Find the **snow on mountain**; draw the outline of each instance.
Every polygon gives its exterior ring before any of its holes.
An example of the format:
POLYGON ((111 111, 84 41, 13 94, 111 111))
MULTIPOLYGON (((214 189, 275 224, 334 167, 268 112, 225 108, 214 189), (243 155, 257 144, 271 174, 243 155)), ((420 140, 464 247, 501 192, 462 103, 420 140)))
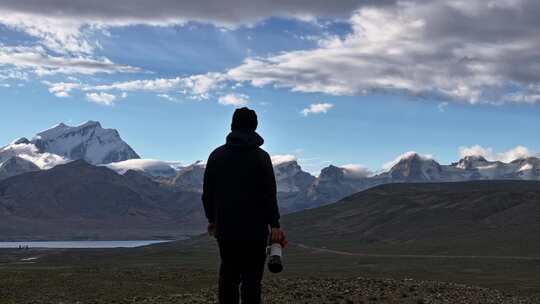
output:
POLYGON ((527 180, 540 180, 540 159, 533 157, 529 157, 527 158, 517 159, 512 162, 508 165, 513 166, 513 173, 516 178, 527 180))
POLYGON ((140 158, 138 154, 125 142, 121 138, 117 130, 113 129, 106 129, 102 128, 100 123, 95 121, 89 121, 85 123, 77 126, 68 126, 62 123, 42 132, 38 133, 31 141, 38 149, 42 153, 52 153, 71 160, 75 160, 82 159, 92 164, 105 164, 127 160, 140 158))
POLYGON ((474 155, 466 156, 450 166, 464 171, 466 176, 463 180, 493 179, 509 179, 514 178, 515 173, 518 171, 518 168, 510 163, 506 163, 499 161, 490 161, 482 156, 474 155))
MULTIPOLYGON (((540 159, 533 157, 521 157, 510 162, 492 161, 471 152, 456 163, 441 165, 430 155, 424 155, 409 151, 383 166, 385 170, 376 174, 361 166, 356 165, 330 166, 323 169, 318 178, 303 170, 294 155, 276 155, 272 156, 280 206, 287 212, 303 209, 334 202, 348 195, 380 184, 408 182, 441 182, 506 179, 540 180, 540 159)), ((122 139, 116 130, 102 128, 99 122, 89 121, 78 126, 68 126, 62 123, 38 134, 31 140, 21 137, 0 149, 0 178, 40 169, 49 169, 57 165, 80 159, 95 165, 103 165, 123 175, 130 170, 141 172, 165 185, 180 191, 202 192, 202 188, 205 164, 200 161, 186 167, 177 162, 169 162, 152 159, 140 159, 139 155, 122 139)))
POLYGON ((128 160, 111 163, 104 165, 120 174, 123 174, 129 170, 133 170, 142 172, 154 177, 170 177, 175 176, 176 170, 168 163, 164 161, 157 160, 151 159, 130 159, 128 160))
POLYGON ((274 167, 278 166, 284 163, 289 163, 295 161, 297 161, 297 157, 294 155, 272 155, 271 158, 272 163, 274 167))
POLYGON ((472 155, 470 156, 466 156, 458 161, 455 165, 455 167, 465 170, 478 169, 476 168, 489 166, 494 162, 491 162, 487 160, 482 156, 476 155, 472 155))
POLYGON ((67 163, 69 159, 58 155, 46 152, 40 152, 36 145, 32 143, 25 138, 21 138, 14 141, 6 146, 0 148, 0 164, 15 156, 26 160, 34 164, 41 169, 49 169, 57 165, 67 163))

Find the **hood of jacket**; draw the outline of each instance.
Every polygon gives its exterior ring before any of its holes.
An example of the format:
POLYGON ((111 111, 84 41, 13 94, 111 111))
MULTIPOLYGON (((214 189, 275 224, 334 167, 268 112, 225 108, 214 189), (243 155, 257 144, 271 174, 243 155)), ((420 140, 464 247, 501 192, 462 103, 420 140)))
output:
POLYGON ((234 130, 229 133, 226 139, 226 145, 231 147, 244 149, 248 149, 257 148, 263 145, 264 140, 259 134, 254 131, 238 129, 239 130, 234 130))

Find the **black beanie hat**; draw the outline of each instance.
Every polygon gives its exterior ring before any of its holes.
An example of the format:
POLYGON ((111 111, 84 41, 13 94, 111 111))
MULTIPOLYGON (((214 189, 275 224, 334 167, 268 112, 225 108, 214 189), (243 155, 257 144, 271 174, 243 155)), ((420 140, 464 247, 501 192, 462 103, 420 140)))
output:
POLYGON ((231 130, 240 129, 246 129, 251 131, 255 131, 257 127, 258 123, 256 112, 246 107, 241 107, 243 108, 236 109, 233 115, 231 126, 231 130))

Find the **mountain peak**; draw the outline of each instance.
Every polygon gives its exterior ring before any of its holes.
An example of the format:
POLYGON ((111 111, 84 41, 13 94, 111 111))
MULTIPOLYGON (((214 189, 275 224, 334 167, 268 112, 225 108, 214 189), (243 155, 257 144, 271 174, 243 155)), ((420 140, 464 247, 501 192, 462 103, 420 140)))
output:
POLYGON ((343 178, 344 177, 344 173, 342 168, 333 165, 329 165, 321 170, 321 172, 319 176, 319 179, 324 181, 329 180, 339 180, 343 178))
POLYGON ((486 159, 485 157, 478 155, 468 155, 459 160, 457 164, 456 165, 457 168, 468 170, 469 169, 474 169, 481 166, 485 166, 490 164, 491 162, 486 159))
POLYGON ((427 181, 437 179, 440 175, 442 170, 440 164, 427 155, 421 155, 412 151, 403 154, 394 161, 394 163, 389 172, 392 179, 402 181, 427 181))
POLYGON ((79 127, 91 127, 102 128, 101 125, 101 123, 97 121, 89 120, 88 121, 80 125, 79 127))
POLYGON ((53 153, 72 160, 83 159, 92 164, 102 164, 140 158, 138 154, 125 142, 121 138, 117 130, 113 129, 104 129, 98 121, 90 120, 82 124, 75 126, 69 126, 63 123, 58 124, 51 128, 37 134, 31 141, 42 153, 45 152, 53 153))
POLYGON ((297 157, 294 155, 273 155, 271 158, 273 166, 275 167, 278 166, 285 164, 297 163, 297 157))
POLYGON ((476 161, 480 161, 487 162, 487 160, 484 156, 478 155, 469 155, 462 158, 465 160, 476 161))
POLYGON ((11 142, 10 145, 27 144, 31 143, 30 142, 26 137, 21 137, 11 142))
POLYGON ((424 160, 428 159, 426 157, 422 157, 419 153, 413 151, 409 151, 409 152, 404 153, 401 157, 400 161, 407 161, 420 160, 424 160))
POLYGON ((419 161, 417 162, 426 161, 433 161, 432 156, 430 155, 422 155, 414 151, 409 151, 402 154, 397 157, 392 161, 385 164, 383 167, 386 171, 391 171, 392 167, 393 168, 400 163, 408 163, 414 161, 419 161))
POLYGON ((81 124, 73 126, 68 125, 62 122, 59 123, 46 130, 39 132, 36 137, 42 138, 45 137, 56 137, 66 132, 72 132, 76 130, 84 129, 89 128, 97 128, 102 129, 101 124, 97 121, 89 120, 81 124))

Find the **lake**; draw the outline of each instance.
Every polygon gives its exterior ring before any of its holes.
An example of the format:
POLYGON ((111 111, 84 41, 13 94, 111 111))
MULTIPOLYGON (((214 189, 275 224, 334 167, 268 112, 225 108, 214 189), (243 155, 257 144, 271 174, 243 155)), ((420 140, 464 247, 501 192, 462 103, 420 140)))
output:
POLYGON ((21 245, 22 246, 27 246, 30 248, 131 248, 166 242, 170 242, 170 240, 138 240, 134 241, 31 241, 9 242, 0 242, 0 248, 17 248, 21 245))

